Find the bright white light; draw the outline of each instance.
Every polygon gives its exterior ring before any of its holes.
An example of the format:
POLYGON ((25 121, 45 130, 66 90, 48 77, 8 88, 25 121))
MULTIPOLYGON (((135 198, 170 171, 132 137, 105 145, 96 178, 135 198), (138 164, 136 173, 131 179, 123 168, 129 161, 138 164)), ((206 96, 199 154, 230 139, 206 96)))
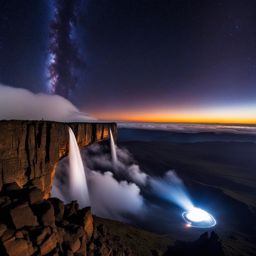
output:
POLYGON ((205 211, 199 208, 194 208, 186 214, 187 219, 188 219, 194 222, 207 221, 209 221, 211 218, 211 216, 205 211))
POLYGON ((188 224, 194 227, 203 228, 207 228, 212 227, 216 225, 216 221, 212 215, 211 215, 207 212, 206 211, 199 208, 194 207, 188 211, 183 213, 182 215, 184 219, 187 223, 188 224))

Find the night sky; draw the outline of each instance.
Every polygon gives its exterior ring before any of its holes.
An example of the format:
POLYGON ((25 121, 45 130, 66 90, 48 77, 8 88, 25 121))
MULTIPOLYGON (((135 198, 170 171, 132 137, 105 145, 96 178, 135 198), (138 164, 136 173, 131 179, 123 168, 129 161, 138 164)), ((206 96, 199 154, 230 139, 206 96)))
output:
MULTIPOLYGON (((76 71, 79 79, 76 87, 70 92, 69 99, 82 110, 94 114, 97 118, 120 120, 118 119, 157 121, 196 121, 256 122, 256 0, 250 0, 95 0, 81 0, 76 14, 77 18, 72 36, 86 65, 76 71)), ((49 28, 54 14, 54 1, 36 0, 16 1, 12 0, 0 1, 0 83, 16 87, 23 87, 35 92, 49 92, 49 79, 47 79, 47 68, 49 64, 49 28)))

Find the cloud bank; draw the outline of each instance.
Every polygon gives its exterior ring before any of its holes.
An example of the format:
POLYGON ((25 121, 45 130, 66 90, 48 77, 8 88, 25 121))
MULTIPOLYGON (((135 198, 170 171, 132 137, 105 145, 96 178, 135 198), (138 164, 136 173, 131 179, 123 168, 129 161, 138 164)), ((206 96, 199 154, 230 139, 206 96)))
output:
MULTIPOLYGON (((91 170, 86 164, 86 160, 83 156, 83 160, 86 171, 86 177, 88 186, 91 205, 93 213, 99 216, 119 220, 129 220, 125 217, 128 214, 139 215, 143 212, 144 201, 139 186, 132 182, 125 180, 118 180, 111 171, 91 170)), ((66 203, 70 202, 72 199, 69 186, 69 165, 68 160, 66 157, 58 164, 54 180, 52 192, 52 196, 57 197, 66 203)))
POLYGON ((252 135, 256 134, 256 125, 236 125, 214 124, 207 124, 173 123, 154 123, 132 122, 119 122, 118 125, 119 128, 143 129, 148 130, 152 130, 171 131, 175 132, 194 133, 204 132, 223 133, 246 134, 252 134, 252 135))
POLYGON ((32 93, 28 90, 21 88, 17 88, 6 86, 0 84, 0 120, 10 120, 14 119, 23 120, 43 120, 69 122, 83 121, 96 120, 90 116, 85 113, 79 111, 71 102, 64 98, 60 96, 56 95, 49 95, 41 93, 37 94, 32 93))
POLYGON ((114 177, 112 172, 108 172, 102 173, 94 171, 90 171, 88 177, 89 188, 90 194, 91 203, 93 211, 98 215, 104 217, 110 217, 116 219, 123 219, 122 216, 123 214, 130 213, 137 214, 142 210, 143 204, 143 199, 140 193, 140 188, 136 184, 128 182, 124 180, 119 182, 114 177))
MULTIPOLYGON (((117 147, 117 164, 113 164, 111 156, 111 152, 109 146, 105 143, 101 144, 96 144, 92 145, 82 152, 82 156, 86 171, 86 178, 88 183, 89 195, 93 213, 99 216, 129 222, 132 220, 138 221, 151 219, 152 214, 156 214, 162 206, 156 206, 154 202, 151 202, 151 196, 159 198, 164 203, 168 201, 178 206, 184 210, 191 209, 193 205, 182 181, 174 171, 169 171, 162 177, 157 177, 151 176, 142 171, 128 150, 117 147)), ((53 188, 52 195, 58 197, 67 203, 71 200, 69 184, 69 167, 67 159, 63 159, 57 167, 53 188)), ((165 212, 165 207, 160 210, 165 212)))
POLYGON ((87 152, 85 156, 88 167, 93 170, 97 169, 98 170, 106 170, 104 171, 110 170, 118 176, 126 179, 133 182, 138 185, 146 185, 148 175, 140 169, 139 165, 134 162, 134 160, 128 150, 121 148, 117 147, 117 162, 116 166, 113 166, 112 160, 109 152, 104 149, 105 148, 100 146, 96 144, 89 147, 87 152))

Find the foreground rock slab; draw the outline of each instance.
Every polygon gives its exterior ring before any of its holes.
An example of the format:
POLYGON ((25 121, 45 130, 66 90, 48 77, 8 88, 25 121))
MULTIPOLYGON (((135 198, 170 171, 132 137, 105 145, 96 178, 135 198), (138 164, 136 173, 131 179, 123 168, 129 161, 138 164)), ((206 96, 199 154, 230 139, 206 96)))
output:
POLYGON ((58 198, 51 198, 47 200, 42 198, 43 193, 36 187, 29 185, 17 190, 17 186, 12 184, 5 187, 9 189, 0 191, 0 198, 6 196, 10 191, 10 187, 15 189, 15 196, 9 199, 10 203, 0 205, 0 256, 30 256, 45 255, 49 256, 66 255, 84 256, 87 255, 86 249, 91 241, 93 230, 93 219, 90 208, 80 209, 78 204, 74 201, 65 206, 58 198))
POLYGON ((29 203, 23 203, 10 210, 10 213, 12 221, 16 229, 18 229, 22 228, 26 226, 37 226, 38 224, 36 216, 33 213, 31 209, 28 204, 29 203))

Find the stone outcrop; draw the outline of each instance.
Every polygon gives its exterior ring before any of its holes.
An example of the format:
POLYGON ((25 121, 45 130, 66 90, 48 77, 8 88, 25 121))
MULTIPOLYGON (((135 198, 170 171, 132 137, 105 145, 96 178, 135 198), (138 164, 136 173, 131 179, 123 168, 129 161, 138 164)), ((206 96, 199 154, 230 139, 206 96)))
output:
POLYGON ((212 231, 209 236, 208 232, 203 233, 197 240, 188 242, 186 241, 176 241, 175 246, 169 247, 168 251, 162 256, 168 256, 177 255, 182 256, 191 255, 206 256, 204 255, 215 256, 224 256, 224 254, 220 238, 219 237, 214 231, 212 231))
POLYGON ((76 137, 79 147, 84 147, 95 142, 105 140, 109 138, 109 129, 111 128, 114 135, 116 138, 117 130, 115 123, 63 123, 47 121, 0 121, 0 191, 4 184, 15 182, 21 187, 28 183, 32 184, 40 189, 44 193, 44 198, 48 197, 50 192, 53 178, 56 166, 59 160, 68 155, 69 145, 69 140, 68 127, 71 127, 76 137))
POLYGON ((9 184, 5 184, 0 194, 0 256, 67 256, 65 255, 73 256, 113 256, 120 255, 127 256, 138 255, 120 240, 122 239, 116 235, 111 235, 106 227, 102 224, 95 223, 90 207, 80 209, 77 202, 73 201, 65 205, 62 201, 57 198, 51 198, 45 199, 37 197, 37 201, 27 201, 31 194, 35 193, 39 189, 31 185, 26 185, 21 189, 14 183, 9 184), (14 190, 19 193, 9 193, 14 190))
POLYGON ((89 207, 80 210, 76 201, 72 201, 70 204, 64 205, 62 201, 56 198, 50 198, 46 200, 38 197, 36 201, 27 201, 31 193, 35 193, 38 189, 32 185, 26 185, 22 188, 17 189, 18 186, 13 184, 5 184, 0 194, 0 256, 10 256, 55 255, 83 255, 87 255, 86 251, 92 239, 93 229, 93 218, 89 207), (10 193, 14 186, 17 193, 10 193))

